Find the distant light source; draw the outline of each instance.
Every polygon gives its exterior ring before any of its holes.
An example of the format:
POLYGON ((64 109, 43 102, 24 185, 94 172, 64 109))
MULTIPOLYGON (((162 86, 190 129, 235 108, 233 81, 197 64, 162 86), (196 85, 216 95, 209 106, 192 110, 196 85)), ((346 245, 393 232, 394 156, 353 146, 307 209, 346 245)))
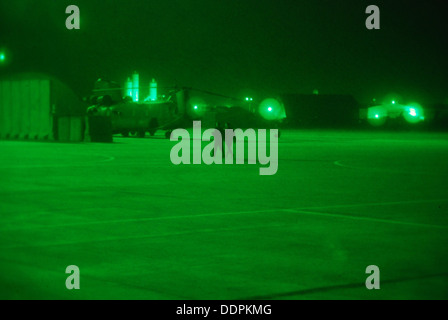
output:
POLYGON ((378 106, 373 106, 368 108, 367 113, 367 120, 369 124, 375 127, 379 127, 385 124, 386 121, 388 117, 388 111, 386 107, 382 105, 376 105, 378 106))
POLYGON ((286 118, 286 115, 283 103, 280 100, 272 98, 267 98, 262 101, 259 105, 258 109, 260 114, 264 119, 269 120, 280 120, 286 118))
POLYGON ((139 74, 135 71, 132 76, 132 88, 133 98, 134 102, 138 102, 139 100, 139 74))
POLYGON ((0 54, 0 62, 4 62, 6 58, 4 53, 2 51, 0 54))
POLYGON ((249 97, 246 97, 245 100, 248 101, 249 101, 249 97))
POLYGON ((197 107, 199 106, 195 105, 194 108, 196 110, 199 108, 197 107))
POLYGON ((414 124, 424 120, 424 110, 421 105, 415 102, 413 102, 406 106, 406 110, 403 114, 404 119, 408 122, 414 124))
POLYGON ((155 79, 153 77, 152 80, 149 85, 149 94, 151 101, 156 101, 157 99, 157 83, 155 79))
POLYGON ((393 99, 392 104, 395 104, 395 100, 394 101, 393 99))

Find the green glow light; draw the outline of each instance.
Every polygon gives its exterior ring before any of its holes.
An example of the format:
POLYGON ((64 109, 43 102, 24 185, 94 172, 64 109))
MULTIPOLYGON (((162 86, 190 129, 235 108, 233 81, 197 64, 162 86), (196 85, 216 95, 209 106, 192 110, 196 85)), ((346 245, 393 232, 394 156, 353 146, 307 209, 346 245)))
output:
POLYGON ((387 109, 383 106, 374 106, 369 108, 368 107, 367 116, 367 120, 370 125, 377 127, 384 125, 388 116, 388 114, 387 109))
POLYGON ((187 112, 188 115, 196 120, 202 118, 206 113, 208 108, 208 104, 203 98, 199 96, 193 95, 188 100, 186 104, 187 112))
POLYGON ((249 97, 246 97, 245 100, 248 101, 249 101, 249 97))
POLYGON ((392 104, 395 104, 395 101, 393 99, 392 104))
POLYGON ((264 119, 269 120, 279 120, 285 118, 286 118, 285 110, 283 104, 279 101, 277 99, 269 98, 264 100, 260 103, 260 104, 258 109, 260 114, 264 119))
POLYGON ((423 107, 419 104, 415 102, 413 102, 404 107, 406 108, 404 113, 403 114, 404 119, 408 122, 414 124, 424 120, 424 111, 423 107))
POLYGON ((4 53, 0 53, 0 60, 1 62, 5 61, 5 54, 4 53))

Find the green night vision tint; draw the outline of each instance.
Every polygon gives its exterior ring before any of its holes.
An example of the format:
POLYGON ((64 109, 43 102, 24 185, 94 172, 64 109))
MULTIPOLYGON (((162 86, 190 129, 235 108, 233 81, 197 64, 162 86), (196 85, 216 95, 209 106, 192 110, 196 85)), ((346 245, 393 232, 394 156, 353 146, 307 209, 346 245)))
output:
POLYGON ((259 108, 259 112, 262 117, 267 120, 278 120, 282 119, 286 117, 284 106, 279 100, 272 98, 267 98, 260 103, 259 108))

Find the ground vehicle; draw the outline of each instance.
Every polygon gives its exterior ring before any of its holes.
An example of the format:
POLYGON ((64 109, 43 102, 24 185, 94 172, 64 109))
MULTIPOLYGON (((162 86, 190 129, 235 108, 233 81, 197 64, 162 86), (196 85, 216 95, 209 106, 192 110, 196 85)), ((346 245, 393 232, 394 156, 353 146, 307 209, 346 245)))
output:
POLYGON ((414 124, 424 121, 424 110, 419 104, 415 103, 405 104, 401 104, 395 101, 391 101, 391 102, 369 106, 369 107, 360 109, 360 119, 365 120, 371 125, 377 127, 382 126, 388 121, 403 122, 407 123, 414 124))

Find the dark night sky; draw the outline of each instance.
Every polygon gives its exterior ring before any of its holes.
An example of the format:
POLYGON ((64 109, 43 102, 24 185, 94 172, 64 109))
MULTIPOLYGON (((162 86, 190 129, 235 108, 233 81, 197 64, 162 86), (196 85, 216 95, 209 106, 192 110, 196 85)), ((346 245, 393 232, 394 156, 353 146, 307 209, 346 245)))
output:
POLYGON ((448 13, 443 8, 444 1, 390 1, 257 0, 158 0, 57 0, 0 0, 0 49, 6 50, 9 64, 0 68, 0 72, 37 71, 49 73, 58 77, 81 94, 87 94, 96 79, 100 77, 122 82, 135 70, 139 71, 143 85, 155 76, 161 86, 190 86, 235 96, 256 95, 262 96, 274 93, 310 93, 316 88, 322 93, 337 93, 352 94, 361 102, 392 93, 400 95, 403 99, 433 102, 448 100, 447 23, 448 13), (65 26, 65 8, 72 3, 78 5, 81 13, 81 30, 67 30, 65 26), (376 4, 381 9, 381 30, 370 30, 365 29, 366 6, 376 4))

